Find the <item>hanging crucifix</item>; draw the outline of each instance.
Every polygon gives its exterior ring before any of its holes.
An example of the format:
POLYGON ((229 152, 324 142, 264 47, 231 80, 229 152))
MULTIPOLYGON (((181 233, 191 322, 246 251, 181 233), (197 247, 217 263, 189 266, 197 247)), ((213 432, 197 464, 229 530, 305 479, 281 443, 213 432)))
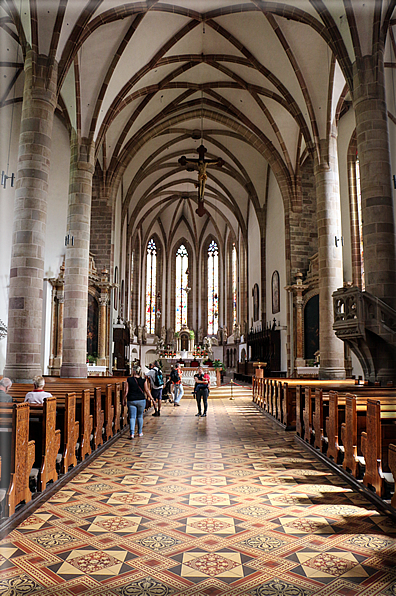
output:
MULTIPOLYGON (((205 159, 205 154, 207 150, 202 143, 197 150, 199 157, 198 159, 188 158, 186 156, 182 156, 178 161, 181 166, 198 166, 198 182, 195 184, 198 189, 198 206, 196 213, 201 217, 207 213, 206 209, 204 207, 204 193, 207 176, 206 170, 208 166, 217 166, 221 167, 225 164, 223 158, 209 159, 205 159)), ((187 167, 188 172, 193 170, 188 167, 187 167)))

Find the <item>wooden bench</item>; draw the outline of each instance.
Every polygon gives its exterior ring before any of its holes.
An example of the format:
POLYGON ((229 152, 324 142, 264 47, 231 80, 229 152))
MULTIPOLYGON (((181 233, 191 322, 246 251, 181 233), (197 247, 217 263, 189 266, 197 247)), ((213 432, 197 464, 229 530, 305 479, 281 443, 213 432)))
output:
POLYGON ((35 457, 35 441, 29 441, 29 419, 30 409, 29 404, 7 404, 5 403, 0 405, 0 431, 2 443, 2 477, 1 482, 3 487, 7 490, 6 495, 5 512, 8 516, 12 515, 15 511, 16 506, 22 502, 28 503, 31 499, 31 492, 29 488, 29 475, 33 465, 35 457))
POLYGON ((367 404, 367 411, 366 432, 362 432, 361 441, 361 447, 365 462, 365 473, 363 479, 364 485, 375 490, 378 495, 383 497, 385 493, 385 482, 394 482, 394 478, 390 472, 388 461, 388 452, 390 444, 395 440, 396 432, 396 399, 393 404, 388 403, 385 404, 378 400, 368 399, 367 404))
POLYGON ((52 480, 54 483, 58 478, 58 474, 56 468, 57 458, 60 447, 61 437, 61 431, 56 428, 56 418, 57 414, 56 405, 56 397, 45 399, 43 405, 30 405, 30 415, 29 419, 30 431, 30 436, 32 436, 32 421, 38 418, 41 429, 39 434, 34 433, 35 441, 35 462, 39 467, 39 491, 45 490, 47 483, 52 480))
MULTIPOLYGON (((388 464, 394 479, 396 482, 396 440, 395 438, 395 443, 391 443, 389 446, 388 455, 388 464)), ((391 500, 391 503, 392 507, 396 509, 396 488, 395 486, 395 490, 391 500)))
POLYGON ((85 379, 62 379, 58 377, 46 377, 47 389, 52 392, 53 385, 68 387, 69 391, 71 387, 77 391, 83 389, 88 388, 92 391, 97 387, 101 388, 103 399, 103 408, 105 415, 106 437, 110 438, 110 428, 114 434, 126 426, 128 413, 127 406, 123 406, 123 392, 126 385, 126 378, 117 377, 116 381, 113 377, 89 377, 85 379), (111 403, 106 402, 106 390, 107 386, 111 386, 111 403))

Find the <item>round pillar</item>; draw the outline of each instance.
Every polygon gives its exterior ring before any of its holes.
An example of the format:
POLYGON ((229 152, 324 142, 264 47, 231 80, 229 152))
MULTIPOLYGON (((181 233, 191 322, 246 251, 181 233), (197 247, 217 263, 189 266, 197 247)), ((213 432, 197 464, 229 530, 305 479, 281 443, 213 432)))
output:
POLYGON ((396 308, 396 271, 394 222, 387 111, 385 93, 383 57, 379 51, 375 56, 364 56, 354 62, 354 76, 353 103, 355 111, 358 155, 360 168, 360 179, 362 203, 365 284, 366 291, 381 299, 391 307, 396 308))
POLYGON ((47 213, 48 184, 51 154, 51 141, 54 112, 57 100, 57 64, 47 67, 48 59, 44 56, 36 57, 36 62, 33 66, 33 51, 28 50, 25 61, 25 77, 19 143, 10 275, 7 354, 3 375, 19 381, 30 381, 36 374, 42 374, 41 355, 44 261, 47 213))
POLYGON ((93 144, 86 139, 78 140, 76 132, 72 130, 68 220, 69 245, 66 247, 65 268, 63 342, 63 354, 61 372, 61 377, 72 377, 83 378, 87 377, 86 355, 87 333, 88 287, 90 231, 90 223, 94 150, 93 144))
POLYGON ((317 202, 318 246, 319 272, 319 335, 320 357, 320 377, 330 379, 345 378, 344 359, 344 346, 342 341, 337 338, 333 330, 333 302, 332 295, 335 290, 343 285, 343 271, 341 238, 340 205, 337 155, 335 130, 330 131, 329 140, 320 140, 321 160, 320 164, 316 159, 315 166, 316 196, 317 202))

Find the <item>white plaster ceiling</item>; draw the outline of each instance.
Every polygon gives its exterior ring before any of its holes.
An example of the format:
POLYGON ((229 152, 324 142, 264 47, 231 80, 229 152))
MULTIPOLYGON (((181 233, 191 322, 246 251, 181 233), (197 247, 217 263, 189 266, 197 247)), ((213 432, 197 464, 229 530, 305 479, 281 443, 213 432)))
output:
MULTIPOLYGON (((249 210, 264 208, 270 166, 277 177, 284 176, 290 196, 284 198, 286 205, 292 201, 294 185, 307 146, 313 156, 318 150, 317 140, 327 134, 329 117, 334 120, 339 99, 345 87, 346 62, 353 63, 355 51, 343 0, 276 0, 270 3, 259 0, 169 0, 125 3, 119 0, 4 0, 0 5, 0 101, 21 101, 23 76, 19 76, 15 90, 9 84, 16 72, 17 46, 15 40, 19 7, 24 39, 29 44, 33 43, 36 11, 38 51, 47 55, 51 46, 59 66, 61 98, 71 126, 80 126, 80 136, 93 136, 101 168, 107 163, 107 179, 115 197, 122 179, 124 215, 131 231, 142 225, 145 233, 158 227, 170 235, 181 214, 196 237, 205 223, 195 216, 197 171, 188 172, 177 163, 183 153, 194 158, 202 136, 209 155, 224 158, 224 168, 208 168, 206 205, 212 226, 224 233, 229 225, 236 237, 248 228, 249 210), (335 66, 335 80, 331 80, 333 53, 325 39, 333 27, 338 30, 333 47, 345 64, 335 66), (78 66, 80 95, 75 94, 74 62, 78 66), (333 94, 329 105, 329 88, 333 94)), ((388 0, 367 0, 350 3, 361 54, 371 53, 374 6, 382 8, 381 20, 387 18, 388 0)), ((388 42, 385 60, 394 61, 394 48, 388 42)))

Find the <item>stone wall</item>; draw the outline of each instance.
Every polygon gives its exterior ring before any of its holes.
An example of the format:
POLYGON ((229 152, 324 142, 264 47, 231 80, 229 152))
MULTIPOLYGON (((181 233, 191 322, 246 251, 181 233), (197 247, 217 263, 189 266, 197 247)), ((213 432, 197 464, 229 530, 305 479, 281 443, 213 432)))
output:
POLYGON ((309 258, 313 256, 318 250, 317 218, 316 209, 316 192, 313 159, 308 158, 304 163, 301 169, 302 203, 302 211, 297 213, 290 212, 290 235, 291 257, 291 281, 294 282, 295 276, 299 269, 305 274, 309 266, 309 258))
POLYGON ((105 268, 111 272, 112 259, 111 261, 112 249, 111 243, 112 239, 112 224, 113 212, 111 200, 102 180, 102 172, 97 166, 93 178, 92 197, 91 220, 90 251, 95 260, 95 264, 98 272, 105 268))

